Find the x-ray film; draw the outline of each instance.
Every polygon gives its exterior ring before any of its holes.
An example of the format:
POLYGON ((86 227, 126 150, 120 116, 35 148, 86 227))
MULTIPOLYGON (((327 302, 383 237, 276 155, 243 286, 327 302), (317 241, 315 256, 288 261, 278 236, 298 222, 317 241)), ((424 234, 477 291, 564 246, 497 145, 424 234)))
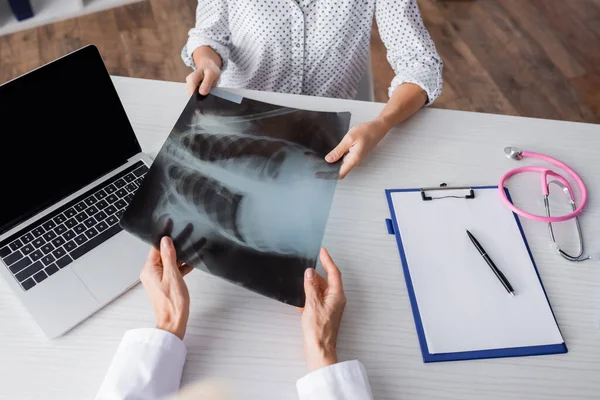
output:
POLYGON ((304 306, 303 276, 306 268, 315 267, 331 206, 340 165, 324 162, 325 155, 337 145, 349 128, 350 113, 317 112, 278 106, 244 98, 239 103, 230 97, 213 94, 206 96, 196 94, 191 97, 123 216, 121 222, 123 228, 146 242, 158 247, 161 237, 167 235, 173 239, 179 259, 195 267, 271 298, 297 306, 304 306))

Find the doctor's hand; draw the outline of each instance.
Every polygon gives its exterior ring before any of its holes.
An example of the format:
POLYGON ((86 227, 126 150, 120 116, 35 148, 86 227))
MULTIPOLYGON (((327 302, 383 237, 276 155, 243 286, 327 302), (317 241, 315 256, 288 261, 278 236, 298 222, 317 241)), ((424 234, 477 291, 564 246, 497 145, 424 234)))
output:
POLYGON ((140 279, 151 301, 156 317, 158 329, 170 332, 182 339, 184 337, 189 316, 190 300, 188 289, 183 277, 194 268, 186 264, 182 264, 177 261, 176 252, 172 240, 166 236, 161 239, 160 246, 160 251, 152 247, 141 273, 140 279))
POLYGON ((186 77, 186 89, 189 96, 200 86, 198 90, 201 95, 207 95, 212 87, 216 85, 220 77, 222 61, 217 53, 212 48, 205 46, 197 48, 193 53, 193 57, 196 69, 186 77))
POLYGON ((308 368, 311 372, 320 368, 337 363, 337 337, 346 303, 346 299, 343 289, 341 274, 326 249, 321 249, 320 260, 327 274, 327 281, 311 268, 306 270, 305 274, 304 283, 306 298, 305 305, 302 310, 302 324, 305 356, 308 368))
POLYGON ((362 123, 350 129, 340 142, 325 158, 326 162, 333 163, 343 159, 339 175, 339 179, 343 179, 350 171, 350 170, 358 165, 365 159, 368 154, 379 142, 388 133, 391 128, 387 126, 381 121, 377 119, 366 123, 362 123))

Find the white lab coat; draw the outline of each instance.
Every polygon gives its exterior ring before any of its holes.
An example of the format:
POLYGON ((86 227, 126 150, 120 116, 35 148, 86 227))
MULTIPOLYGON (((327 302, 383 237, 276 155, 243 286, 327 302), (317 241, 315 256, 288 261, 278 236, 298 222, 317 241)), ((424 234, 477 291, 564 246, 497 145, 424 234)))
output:
MULTIPOLYGON (((146 328, 127 331, 121 343, 95 400, 140 400, 163 399, 178 392, 187 351, 184 342, 169 332, 157 329, 146 328)), ((357 360, 338 363, 312 372, 295 382, 300 400, 373 400, 372 393, 364 366, 357 360)))

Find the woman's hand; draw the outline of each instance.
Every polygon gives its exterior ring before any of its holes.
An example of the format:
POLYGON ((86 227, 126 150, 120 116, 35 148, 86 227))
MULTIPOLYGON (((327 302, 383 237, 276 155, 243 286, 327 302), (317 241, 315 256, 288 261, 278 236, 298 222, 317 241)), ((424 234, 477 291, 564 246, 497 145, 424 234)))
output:
POLYGON ((302 324, 304 343, 304 351, 309 371, 313 371, 323 367, 337 363, 337 354, 336 349, 337 337, 346 301, 344 293, 340 271, 334 263, 326 249, 321 249, 320 260, 327 274, 327 280, 317 274, 315 270, 311 268, 306 270, 304 284, 306 296, 305 306, 302 310, 302 324))
POLYGON ((369 122, 360 124, 350 129, 341 141, 325 158, 327 162, 333 163, 343 158, 342 164, 340 169, 339 178, 342 179, 349 173, 351 169, 360 164, 368 154, 387 133, 391 128, 378 119, 369 122))
POLYGON ((157 328, 173 333, 181 339, 184 337, 189 316, 190 300, 188 289, 183 277, 194 268, 186 264, 181 264, 177 261, 176 252, 172 240, 166 236, 161 239, 160 246, 160 252, 152 246, 140 277, 141 281, 151 301, 157 320, 157 328))
POLYGON ((190 97, 200 84, 199 91, 200 95, 207 95, 212 87, 216 85, 220 77, 222 63, 220 58, 212 48, 203 46, 196 49, 193 54, 193 57, 196 69, 186 77, 186 89, 190 97))

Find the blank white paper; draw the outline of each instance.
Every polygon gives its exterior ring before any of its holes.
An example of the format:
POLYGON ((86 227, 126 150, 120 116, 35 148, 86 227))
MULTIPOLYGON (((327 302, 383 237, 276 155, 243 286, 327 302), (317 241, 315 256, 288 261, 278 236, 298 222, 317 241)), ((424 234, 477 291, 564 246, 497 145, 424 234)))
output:
MULTIPOLYGON (((448 198, 423 201, 419 192, 392 192, 391 197, 429 350, 433 354, 555 344, 564 343, 513 214, 501 201, 497 189, 475 189, 475 199, 448 198), (474 235, 514 288, 516 296, 511 297, 467 236, 466 228, 474 235)), ((465 195, 464 191, 431 192, 434 196, 465 195)))

